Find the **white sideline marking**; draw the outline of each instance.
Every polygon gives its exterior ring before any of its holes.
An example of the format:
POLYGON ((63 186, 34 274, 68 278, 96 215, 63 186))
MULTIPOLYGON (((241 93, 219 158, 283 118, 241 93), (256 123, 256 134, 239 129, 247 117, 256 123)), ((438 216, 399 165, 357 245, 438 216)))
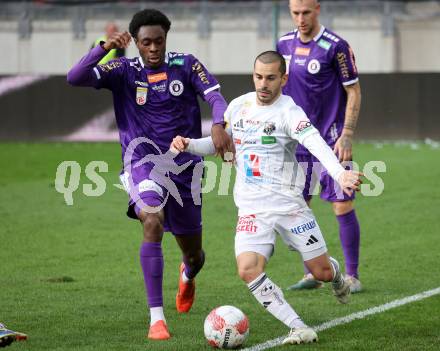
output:
MULTIPOLYGON (((410 296, 401 299, 395 300, 385 304, 374 307, 339 318, 323 323, 317 326, 313 326, 313 329, 318 332, 340 325, 349 323, 357 319, 362 319, 368 316, 379 313, 410 303, 417 301, 436 295, 440 294, 440 287, 426 291, 410 296)), ((260 351, 280 345, 282 341, 287 335, 285 335, 248 348, 242 349, 242 351, 260 351)))

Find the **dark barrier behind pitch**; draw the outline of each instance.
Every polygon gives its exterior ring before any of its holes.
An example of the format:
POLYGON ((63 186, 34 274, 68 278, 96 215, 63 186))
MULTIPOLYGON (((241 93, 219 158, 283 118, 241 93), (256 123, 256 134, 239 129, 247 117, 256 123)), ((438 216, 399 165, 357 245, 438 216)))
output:
MULTIPOLYGON (((371 140, 414 139, 430 138, 440 140, 440 73, 412 74, 361 74, 362 100, 361 114, 355 139, 371 140)), ((69 86, 63 76, 54 76, 19 90, 4 94, 0 98, 0 140, 43 140, 68 135, 95 116, 103 112, 112 106, 111 93, 105 90, 99 91, 92 88, 74 88, 69 86)), ((240 95, 253 90, 252 75, 217 75, 222 87, 222 92, 228 102, 240 95)), ((209 108, 203 103, 202 116, 210 118, 209 108)))

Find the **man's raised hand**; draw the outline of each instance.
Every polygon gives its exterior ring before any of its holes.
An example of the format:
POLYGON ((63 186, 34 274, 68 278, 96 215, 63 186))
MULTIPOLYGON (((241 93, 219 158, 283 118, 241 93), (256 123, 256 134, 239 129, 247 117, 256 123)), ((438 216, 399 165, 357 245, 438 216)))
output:
POLYGON ((122 32, 124 33, 116 32, 113 34, 108 38, 107 39, 103 45, 103 48, 108 51, 114 49, 119 49, 126 48, 130 45, 131 38, 130 34, 126 31, 122 32))

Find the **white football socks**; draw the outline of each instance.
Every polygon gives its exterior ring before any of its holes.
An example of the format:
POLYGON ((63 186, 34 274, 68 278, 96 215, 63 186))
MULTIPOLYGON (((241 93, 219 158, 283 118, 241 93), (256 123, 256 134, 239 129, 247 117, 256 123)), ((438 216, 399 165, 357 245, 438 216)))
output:
POLYGON ((306 327, 306 326, 298 315, 285 299, 281 289, 268 278, 264 272, 254 280, 247 284, 249 289, 261 305, 271 314, 290 328, 297 328, 306 327))
POLYGON ((163 307, 161 306, 159 307, 151 307, 150 310, 150 325, 152 325, 158 321, 159 320, 163 320, 166 324, 166 322, 163 311, 163 307))

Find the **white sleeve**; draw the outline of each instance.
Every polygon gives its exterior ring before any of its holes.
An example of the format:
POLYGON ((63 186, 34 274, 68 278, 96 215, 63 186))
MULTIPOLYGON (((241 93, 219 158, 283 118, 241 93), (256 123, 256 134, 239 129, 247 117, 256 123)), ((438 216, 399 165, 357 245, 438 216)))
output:
POLYGON ((215 149, 211 136, 207 137, 198 139, 190 139, 189 145, 185 151, 199 156, 214 155, 215 153, 215 149))
POLYGON ((314 133, 308 135, 303 139, 301 144, 309 150, 321 163, 326 169, 332 178, 337 182, 339 182, 339 178, 342 173, 344 169, 339 162, 335 155, 333 151, 326 143, 322 137, 318 133, 314 133))

